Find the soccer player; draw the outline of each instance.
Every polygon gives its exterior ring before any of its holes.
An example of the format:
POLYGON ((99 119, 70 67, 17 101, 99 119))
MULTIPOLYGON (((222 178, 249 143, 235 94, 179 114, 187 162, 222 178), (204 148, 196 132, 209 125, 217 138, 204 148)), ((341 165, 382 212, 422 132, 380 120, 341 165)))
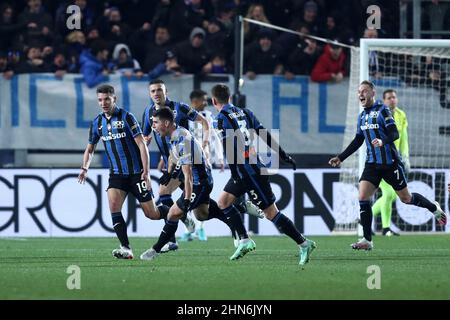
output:
MULTIPOLYGON (((155 111, 165 106, 169 107, 174 112, 176 124, 189 130, 189 121, 201 122, 204 131, 203 142, 203 147, 207 147, 209 143, 208 137, 209 135, 209 125, 206 119, 196 111, 183 103, 170 100, 167 95, 168 91, 163 81, 159 79, 154 79, 149 84, 149 91, 151 99, 151 104, 145 110, 143 114, 143 131, 144 137, 148 144, 152 141, 152 117, 155 111)), ((165 167, 165 172, 161 178, 162 180, 169 179, 169 183, 160 183, 159 194, 159 201, 163 204, 169 207, 173 206, 173 201, 171 195, 180 185, 180 176, 173 176, 173 178, 167 174, 170 141, 169 137, 163 138, 154 130, 154 137, 162 158, 160 162, 159 168, 165 167)), ((181 218, 181 219, 186 226, 188 231, 192 234, 195 230, 195 222, 187 215, 181 218)), ((163 250, 165 252, 179 249, 174 236, 163 250)))
POLYGON ((113 87, 109 85, 102 85, 97 88, 97 99, 102 112, 92 121, 89 131, 89 140, 83 156, 83 163, 77 180, 84 185, 97 142, 102 138, 110 164, 109 185, 107 191, 109 205, 112 217, 113 227, 120 242, 120 248, 113 250, 112 255, 119 259, 133 259, 133 254, 127 235, 127 227, 121 212, 126 196, 130 192, 137 198, 146 216, 151 219, 166 219, 169 207, 163 206, 156 207, 153 198, 149 177, 149 156, 147 147, 142 134, 141 128, 134 115, 116 105, 117 98, 113 87))
MULTIPOLYGON (((210 132, 208 149, 204 150, 207 158, 211 164, 216 164, 222 173, 224 170, 224 162, 222 142, 215 129, 211 129, 210 132)), ((205 109, 208 103, 208 98, 205 91, 199 89, 197 90, 193 90, 190 95, 191 107, 192 107, 207 120, 211 128, 213 127, 214 117, 211 111, 205 109)), ((235 205, 241 214, 247 214, 255 216, 261 219, 264 218, 263 212, 250 201, 245 201, 245 198, 237 199, 235 205)), ((203 133, 202 126, 199 122, 189 122, 189 128, 194 137, 201 141, 203 133)), ((196 233, 199 240, 204 241, 208 240, 201 220, 197 229, 196 227, 196 233)), ((193 240, 193 236, 190 232, 186 231, 183 235, 180 240, 185 241, 193 240)), ((236 249, 239 243, 239 235, 235 232, 233 232, 234 242, 236 249)))
MULTIPOLYGON (((209 143, 208 148, 204 150, 206 157, 211 165, 219 166, 222 173, 224 170, 224 163, 222 145, 216 131, 210 129, 209 143)), ((205 118, 208 122, 210 128, 213 128, 213 115, 210 110, 206 110, 208 97, 205 91, 199 89, 191 91, 190 98, 190 106, 205 118)), ((189 129, 192 135, 199 141, 203 141, 203 128, 201 123, 191 121, 189 124, 189 129)), ((207 241, 206 233, 204 229, 204 222, 200 220, 195 229, 195 233, 200 241, 207 241)), ((180 239, 180 241, 190 241, 194 239, 194 235, 187 230, 180 239)))
MULTIPOLYGON (((168 138, 170 142, 170 160, 168 169, 170 174, 174 165, 180 166, 184 176, 184 185, 183 192, 180 198, 173 204, 168 213, 166 223, 156 244, 150 249, 146 251, 140 256, 142 260, 152 260, 158 256, 164 246, 175 233, 177 229, 179 219, 189 211, 192 210, 198 220, 202 221, 216 218, 224 222, 233 230, 238 230, 241 237, 240 243, 245 244, 253 243, 253 246, 247 246, 250 250, 254 249, 254 243, 248 236, 242 221, 241 217, 238 212, 224 212, 220 210, 216 202, 209 197, 213 187, 213 182, 210 165, 198 141, 192 136, 188 130, 180 126, 176 126, 173 112, 168 107, 164 107, 157 110, 153 116, 153 126, 155 131, 163 138, 168 138)), ((238 258, 236 251, 230 259, 233 260, 238 258)))
MULTIPOLYGON (((395 147, 399 152, 405 168, 405 175, 409 172, 410 167, 409 156, 409 148, 407 131, 408 123, 406 115, 404 111, 397 107, 398 102, 396 90, 391 89, 383 91, 383 101, 385 105, 389 107, 395 121, 399 135, 398 139, 394 141, 395 147)), ((395 190, 383 179, 380 181, 380 188, 382 192, 382 196, 376 201, 372 207, 373 216, 375 216, 381 213, 382 229, 382 236, 399 236, 399 233, 395 232, 390 229, 392 212, 392 204, 397 197, 395 190)))
POLYGON ((350 246, 356 250, 371 250, 373 246, 371 230, 372 214, 370 199, 378 187, 382 178, 392 186, 403 203, 425 208, 432 212, 439 224, 445 225, 447 218, 437 201, 433 203, 418 193, 410 193, 407 187, 407 180, 405 176, 404 166, 394 143, 399 138, 399 133, 393 117, 389 109, 379 100, 375 100, 375 88, 372 82, 366 80, 361 83, 358 90, 358 96, 361 104, 364 109, 358 116, 357 131, 354 139, 342 153, 330 159, 329 164, 334 167, 338 167, 343 161, 357 150, 365 141, 367 148, 367 155, 364 170, 360 178, 359 190, 360 216, 364 237, 350 246))
MULTIPOLYGON (((212 89, 212 102, 219 113, 216 118, 215 126, 220 130, 226 158, 231 171, 231 177, 225 187, 218 200, 219 207, 226 213, 238 211, 233 204, 237 198, 247 193, 253 203, 259 207, 264 213, 266 218, 273 222, 277 229, 291 238, 299 245, 300 253, 299 265, 303 265, 308 262, 312 252, 316 247, 315 242, 307 239, 299 232, 291 220, 279 211, 275 203, 275 197, 272 191, 268 178, 264 173, 265 166, 251 147, 251 136, 250 131, 255 131, 273 150, 278 151, 281 159, 286 162, 292 164, 295 171, 296 166, 295 162, 272 138, 250 110, 237 107, 230 103, 230 90, 225 84, 217 84, 212 89)), ((240 243, 235 253, 236 257, 244 255, 255 247, 254 242, 240 243)))

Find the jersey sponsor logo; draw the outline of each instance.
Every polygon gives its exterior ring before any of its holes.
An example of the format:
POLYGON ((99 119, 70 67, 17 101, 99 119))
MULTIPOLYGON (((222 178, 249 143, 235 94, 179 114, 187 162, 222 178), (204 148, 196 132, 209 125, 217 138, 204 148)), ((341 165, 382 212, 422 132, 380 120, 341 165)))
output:
POLYGON ((126 133, 124 132, 120 133, 110 133, 110 135, 101 137, 103 141, 115 140, 116 139, 124 138, 126 137, 126 133))
POLYGON ((116 129, 123 129, 124 127, 124 121, 113 121, 112 123, 112 127, 116 129))
POLYGON ((362 125, 360 126, 361 130, 375 129, 379 129, 379 124, 364 124, 366 125, 362 125))

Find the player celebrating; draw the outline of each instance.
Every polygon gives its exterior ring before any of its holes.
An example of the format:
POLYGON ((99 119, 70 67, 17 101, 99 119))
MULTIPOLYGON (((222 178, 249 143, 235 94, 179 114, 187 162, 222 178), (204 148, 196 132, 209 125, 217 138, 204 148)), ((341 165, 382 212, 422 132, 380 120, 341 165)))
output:
MULTIPOLYGON (((149 91, 152 102, 145 110, 143 114, 143 133, 148 145, 152 139, 152 117, 155 111, 165 106, 169 107, 174 112, 176 124, 187 129, 189 128, 189 121, 201 122, 204 132, 203 147, 207 147, 209 143, 208 139, 210 127, 206 119, 196 111, 185 104, 169 100, 167 96, 167 89, 163 81, 159 79, 154 79, 149 84, 149 91)), ((170 178, 167 184, 160 184, 159 195, 159 199, 161 203, 169 207, 173 206, 173 201, 170 195, 180 186, 180 181, 176 175, 173 179, 166 174, 161 177, 164 180, 170 178)), ((169 149, 170 141, 169 137, 163 138, 156 132, 154 132, 155 141, 159 149, 162 158, 160 162, 159 168, 164 167, 167 171, 168 165, 169 149)), ((195 230, 195 222, 187 215, 180 219, 185 223, 187 230, 192 234, 195 230)), ((174 236, 162 251, 163 252, 179 249, 174 236)))
MULTIPOLYGON (((409 156, 409 148, 407 131, 408 123, 405 112, 397 107, 398 102, 396 90, 391 89, 383 91, 383 101, 386 106, 388 106, 392 114, 399 133, 399 137, 394 143, 401 156, 402 161, 405 167, 405 175, 409 172, 410 167, 409 156)), ((397 197, 395 190, 387 183, 382 179, 380 183, 380 188, 382 192, 382 196, 376 201, 372 207, 373 216, 375 216, 381 213, 382 229, 382 234, 385 236, 398 236, 400 235, 390 229, 392 212, 392 204, 397 197)))
POLYGON ((394 141, 398 139, 399 133, 395 122, 389 109, 380 101, 375 101, 375 87, 371 81, 362 81, 358 90, 359 101, 364 109, 359 115, 356 136, 346 149, 339 155, 329 160, 329 164, 334 167, 339 166, 345 159, 356 151, 365 141, 367 148, 367 156, 364 170, 360 178, 359 191, 360 216, 364 237, 350 246, 355 250, 371 250, 373 246, 371 230, 372 214, 370 200, 382 179, 392 186, 403 203, 426 208, 433 213, 439 224, 445 225, 447 218, 437 201, 433 203, 418 193, 410 193, 407 187, 407 181, 404 172, 404 166, 397 151, 394 141))
MULTIPOLYGON (((292 164, 295 171, 295 162, 271 137, 267 132, 263 132, 264 128, 250 110, 238 108, 230 103, 230 91, 226 85, 219 84, 212 87, 212 102, 219 113, 217 117, 217 127, 221 132, 225 155, 232 174, 219 199, 219 206, 225 213, 238 211, 233 204, 235 199, 243 195, 247 192, 253 203, 263 210, 266 218, 272 221, 280 232, 284 233, 296 242, 300 249, 300 259, 299 264, 303 265, 309 261, 310 255, 317 245, 313 241, 306 239, 297 229, 291 220, 279 211, 275 203, 275 197, 272 191, 267 175, 261 174, 265 166, 259 159, 258 154, 254 155, 251 147, 251 138, 249 130, 254 130, 273 150, 278 151, 282 160, 292 164)), ((240 243, 233 258, 237 258, 244 255, 255 247, 254 242, 240 243)))
MULTIPOLYGON (((210 165, 199 143, 185 128, 176 126, 173 113, 169 108, 165 107, 157 110, 153 116, 153 127, 161 137, 170 139, 170 156, 171 162, 168 169, 170 173, 173 165, 180 166, 184 176, 184 186, 182 195, 170 209, 167 218, 166 223, 160 236, 156 244, 150 249, 146 251, 140 256, 142 260, 152 260, 158 256, 162 248, 176 232, 178 224, 178 220, 190 210, 192 210, 198 220, 202 221, 216 218, 224 222, 233 230, 238 230, 241 237, 241 244, 254 243, 249 239, 241 218, 238 212, 223 212, 219 208, 216 202, 209 197, 213 187, 213 182, 210 165)), ((235 259, 236 252, 230 259, 235 259)))
POLYGON ((103 112, 96 117, 91 124, 89 131, 89 141, 83 156, 83 162, 78 179, 79 183, 84 184, 86 180, 88 171, 96 145, 101 137, 110 163, 110 170, 109 185, 107 191, 109 205, 112 217, 113 227, 121 244, 120 248, 112 251, 113 256, 119 259, 132 259, 133 255, 127 235, 127 227, 121 212, 123 204, 128 192, 132 193, 138 200, 146 216, 151 219, 166 219, 169 207, 163 206, 155 207, 149 180, 149 156, 147 146, 144 140, 140 126, 133 114, 116 106, 117 98, 113 87, 109 85, 103 85, 97 88, 97 95, 98 103, 103 112))

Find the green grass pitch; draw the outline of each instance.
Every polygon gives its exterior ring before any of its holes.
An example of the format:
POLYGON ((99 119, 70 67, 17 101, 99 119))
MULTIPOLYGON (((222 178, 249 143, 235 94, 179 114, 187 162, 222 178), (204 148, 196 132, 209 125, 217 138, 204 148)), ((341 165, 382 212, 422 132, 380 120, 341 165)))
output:
POLYGON ((0 299, 156 299, 160 300, 247 299, 293 300, 302 299, 450 299, 450 235, 404 235, 394 238, 374 237, 375 249, 370 252, 353 252, 349 245, 356 238, 348 236, 310 237, 317 242, 318 247, 303 271, 298 264, 298 248, 288 237, 270 237, 254 236, 257 249, 238 261, 228 261, 234 250, 231 237, 209 238, 207 242, 195 241, 181 244, 178 251, 161 255, 154 261, 139 261, 139 255, 156 239, 132 238, 131 242, 135 256, 135 260, 115 260, 110 253, 118 244, 116 238, 54 238, 0 239, 0 299), (71 265, 78 265, 81 271, 80 279, 81 289, 69 290, 66 285, 69 275, 66 269, 71 265), (367 289, 367 280, 372 274, 367 273, 367 268, 372 265, 379 265, 381 274, 381 289, 367 289))

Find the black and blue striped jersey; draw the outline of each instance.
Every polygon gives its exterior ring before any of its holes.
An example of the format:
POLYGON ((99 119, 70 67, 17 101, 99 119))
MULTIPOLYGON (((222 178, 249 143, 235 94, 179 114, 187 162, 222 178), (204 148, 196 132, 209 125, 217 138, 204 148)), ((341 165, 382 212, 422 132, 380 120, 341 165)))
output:
POLYGON ((93 121, 90 126, 89 133, 89 144, 96 145, 100 139, 102 139, 110 165, 110 172, 114 174, 128 175, 141 173, 143 169, 143 165, 141 160, 139 148, 134 139, 138 135, 142 134, 141 128, 133 114, 116 106, 114 112, 110 119, 107 119, 104 113, 100 113, 93 121))
POLYGON ((231 104, 226 104, 216 117, 216 121, 214 121, 214 126, 218 131, 222 140, 224 153, 224 157, 226 158, 232 174, 233 178, 241 178, 248 175, 255 175, 261 173, 260 169, 266 166, 261 161, 253 145, 253 135, 255 130, 265 129, 262 125, 250 110, 246 108, 242 109, 231 104))
POLYGON ((188 130, 182 127, 178 127, 172 134, 170 138, 170 148, 173 161, 177 166, 188 165, 192 165, 193 185, 212 184, 213 180, 211 172, 211 166, 205 155, 205 154, 199 142, 192 135, 188 130))
MULTIPOLYGON (((162 138, 156 131, 152 130, 152 119, 153 115, 156 110, 156 106, 152 101, 151 105, 144 110, 142 122, 144 136, 149 136, 153 132, 155 141, 162 156, 164 161, 167 169, 168 159, 170 151, 170 137, 162 138)), ((175 120, 176 125, 184 128, 189 129, 189 121, 195 121, 197 117, 198 113, 196 110, 181 102, 176 102, 166 99, 165 106, 170 108, 174 112, 175 120)))
POLYGON ((367 148, 367 152, 366 163, 382 165, 391 165, 396 162, 400 161, 400 157, 396 148, 394 142, 386 143, 379 147, 375 147, 370 143, 374 138, 381 139, 384 143, 388 135, 388 126, 397 126, 391 112, 387 106, 380 100, 376 100, 374 104, 370 108, 366 108, 360 113, 358 118, 357 135, 364 137, 367 148))

